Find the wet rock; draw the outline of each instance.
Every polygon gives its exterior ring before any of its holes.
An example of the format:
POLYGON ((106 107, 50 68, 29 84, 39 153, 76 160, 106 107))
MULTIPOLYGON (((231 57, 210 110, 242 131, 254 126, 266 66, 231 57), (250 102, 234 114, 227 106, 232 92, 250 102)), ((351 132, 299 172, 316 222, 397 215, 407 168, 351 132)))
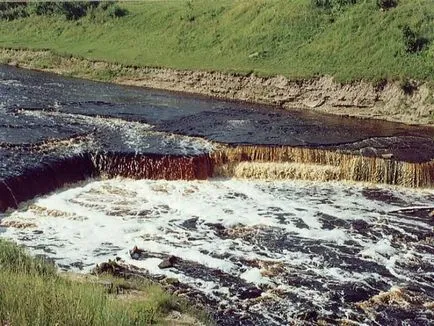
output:
POLYGON ((252 288, 242 289, 238 294, 238 298, 243 299, 241 300, 249 299, 253 299, 259 297, 263 292, 264 291, 259 288, 255 287, 250 287, 252 288))
POLYGON ((114 270, 115 270, 115 266, 113 264, 105 262, 102 263, 97 265, 96 266, 94 269, 94 273, 97 274, 102 274, 104 273, 113 274, 114 270))
POLYGON ((131 258, 135 260, 139 260, 139 259, 143 258, 144 254, 145 254, 145 250, 141 249, 140 249, 136 246, 135 245, 131 251, 130 249, 130 254, 131 258))
POLYGON ((115 262, 117 261, 108 260, 108 262, 104 262, 100 264, 97 264, 93 270, 92 270, 91 274, 95 275, 104 274, 109 274, 115 276, 117 276, 126 277, 126 276, 134 273, 132 267, 124 266, 119 263, 115 262))
POLYGON ((161 281, 165 279, 166 277, 167 276, 160 274, 156 274, 158 275, 152 275, 151 278, 155 281, 161 281))
POLYGON ((220 223, 205 223, 205 225, 209 227, 213 230, 214 230, 217 235, 221 237, 223 237, 227 236, 226 228, 220 223))
POLYGON ((175 278, 171 278, 169 277, 165 279, 164 282, 169 285, 176 286, 180 284, 179 280, 175 278))
POLYGON ((298 318, 297 319, 309 321, 316 321, 318 318, 318 311, 317 311, 314 309, 308 309, 306 310, 301 311, 297 313, 296 313, 294 317, 298 318))
POLYGON ((367 198, 369 200, 373 200, 389 204, 396 204, 400 206, 403 205, 408 205, 408 203, 404 200, 395 195, 394 193, 386 189, 376 188, 367 188, 362 191, 363 196, 367 198))
POLYGON ((158 266, 161 269, 171 268, 172 267, 177 263, 178 259, 176 256, 170 256, 162 261, 158 266))
POLYGON ((370 227, 368 222, 365 221, 360 219, 359 219, 352 221, 351 225, 353 229, 359 232, 367 231, 369 228, 370 227))
POLYGON ((377 150, 373 147, 365 147, 360 149, 360 153, 362 156, 373 157, 377 156, 377 150))
POLYGON ((236 311, 232 308, 226 308, 228 309, 224 310, 224 314, 226 315, 230 315, 234 313, 236 311))
POLYGON ((183 227, 189 230, 195 230, 197 226, 198 217, 194 217, 186 220, 181 224, 182 226, 183 227))
POLYGON ((342 219, 340 219, 336 217, 325 213, 320 212, 316 215, 319 217, 319 220, 322 224, 322 228, 328 230, 332 230, 336 228, 347 228, 348 226, 348 222, 342 219))
POLYGON ((359 286, 355 286, 353 287, 349 287, 344 289, 342 295, 343 300, 347 302, 360 302, 366 300, 375 295, 379 292, 368 288, 363 288, 359 286))
POLYGON ((78 268, 79 270, 83 270, 84 266, 83 262, 79 261, 75 262, 74 262, 69 265, 76 268, 78 268))

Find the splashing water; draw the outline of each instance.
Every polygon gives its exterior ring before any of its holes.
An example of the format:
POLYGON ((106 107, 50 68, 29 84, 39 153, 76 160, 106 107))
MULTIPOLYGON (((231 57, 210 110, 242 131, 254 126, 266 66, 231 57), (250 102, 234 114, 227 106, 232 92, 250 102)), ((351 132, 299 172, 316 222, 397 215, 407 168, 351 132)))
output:
POLYGON ((428 324, 433 312, 427 308, 434 299, 433 278, 434 274, 433 219, 428 216, 429 212, 409 214, 405 207, 430 207, 434 198, 433 190, 415 190, 335 183, 321 183, 302 181, 251 181, 225 180, 195 181, 133 180, 116 178, 110 180, 94 181, 38 199, 24 208, 4 215, 1 224, 11 226, 3 229, 4 235, 28 246, 34 254, 43 254, 54 259, 61 268, 88 271, 96 264, 118 256, 128 263, 147 270, 151 273, 174 277, 213 300, 219 309, 230 307, 237 313, 248 313, 256 325, 283 324, 305 320, 313 322, 350 320, 360 323, 383 320, 393 322, 406 305, 387 310, 378 308, 378 294, 401 288, 413 289, 422 302, 407 315, 418 321, 418 325, 428 324), (179 257, 183 263, 168 269, 160 269, 158 265, 167 254, 179 257), (141 260, 132 260, 128 250, 136 245, 146 251, 141 260), (252 289, 260 289, 257 295, 252 295, 252 289))

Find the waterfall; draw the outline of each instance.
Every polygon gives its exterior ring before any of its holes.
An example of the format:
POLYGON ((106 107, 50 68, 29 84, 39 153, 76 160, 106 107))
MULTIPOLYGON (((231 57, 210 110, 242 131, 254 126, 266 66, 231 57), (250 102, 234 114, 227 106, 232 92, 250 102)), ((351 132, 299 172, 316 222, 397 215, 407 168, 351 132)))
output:
POLYGON ((373 157, 342 153, 337 150, 280 146, 240 146, 222 147, 215 152, 193 156, 104 152, 81 154, 49 161, 30 168, 20 175, 10 177, 0 183, 0 211, 4 211, 36 196, 46 194, 70 183, 81 181, 94 176, 104 176, 110 178, 118 176, 137 179, 194 180, 203 180, 218 176, 261 179, 299 179, 325 181, 336 180, 347 180, 389 184, 410 187, 432 187, 434 183, 434 161, 419 163, 400 161, 391 158, 373 157))
POLYGON ((434 183, 434 161, 419 163, 400 161, 394 159, 378 157, 368 157, 359 155, 342 153, 336 150, 282 146, 278 147, 262 146, 237 146, 225 148, 211 155, 216 174, 228 176, 267 178, 267 176, 276 175, 276 179, 281 179, 285 174, 289 178, 297 178, 313 180, 346 180, 397 185, 408 187, 432 187, 434 183), (252 164, 265 162, 274 164, 252 164))

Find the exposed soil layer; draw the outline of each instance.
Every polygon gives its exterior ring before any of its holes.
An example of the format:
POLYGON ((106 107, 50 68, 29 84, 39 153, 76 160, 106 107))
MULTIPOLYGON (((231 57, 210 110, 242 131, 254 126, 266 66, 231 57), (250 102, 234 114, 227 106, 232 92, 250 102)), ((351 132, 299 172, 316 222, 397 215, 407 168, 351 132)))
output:
POLYGON ((225 99, 246 101, 274 105, 287 109, 298 109, 367 118, 371 118, 415 124, 433 124, 434 100, 433 84, 414 81, 408 81, 404 82, 381 80, 375 83, 361 81, 344 84, 335 81, 330 77, 323 77, 306 80, 292 80, 283 76, 265 77, 239 75, 216 72, 196 71, 182 71, 173 69, 129 67, 118 64, 94 61, 78 58, 64 57, 54 54, 49 51, 35 51, 8 49, 0 49, 0 57, 3 62, 22 67, 47 71, 79 77, 94 79, 101 75, 111 75, 111 81, 119 84, 146 87, 199 94, 225 99))

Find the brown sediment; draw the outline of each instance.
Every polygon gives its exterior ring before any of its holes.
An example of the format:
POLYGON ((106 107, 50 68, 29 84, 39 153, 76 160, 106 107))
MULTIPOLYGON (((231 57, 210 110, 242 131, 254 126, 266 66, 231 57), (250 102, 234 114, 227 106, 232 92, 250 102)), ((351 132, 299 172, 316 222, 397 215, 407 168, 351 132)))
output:
POLYGON ((427 308, 432 307, 434 303, 426 297, 422 295, 419 295, 411 291, 404 288, 393 288, 386 292, 382 292, 374 296, 368 300, 358 303, 358 306, 365 311, 368 312, 378 306, 395 306, 406 307, 410 309, 414 307, 423 307, 427 308))
POLYGON ((12 220, 9 220, 5 221, 1 221, 0 226, 1 227, 9 227, 22 229, 25 228, 33 228, 37 227, 37 225, 33 223, 29 222, 17 221, 12 220))

